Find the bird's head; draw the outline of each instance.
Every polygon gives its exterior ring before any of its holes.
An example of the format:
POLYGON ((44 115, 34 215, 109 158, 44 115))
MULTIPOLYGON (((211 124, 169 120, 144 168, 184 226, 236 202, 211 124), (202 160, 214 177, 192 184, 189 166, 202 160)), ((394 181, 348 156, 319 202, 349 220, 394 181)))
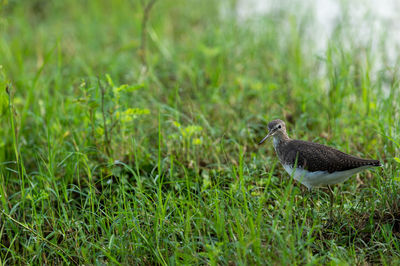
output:
POLYGON ((258 143, 261 144, 270 137, 273 136, 278 137, 287 136, 286 132, 286 128, 285 123, 281 120, 279 118, 268 123, 268 128, 269 132, 266 137, 265 137, 258 143))

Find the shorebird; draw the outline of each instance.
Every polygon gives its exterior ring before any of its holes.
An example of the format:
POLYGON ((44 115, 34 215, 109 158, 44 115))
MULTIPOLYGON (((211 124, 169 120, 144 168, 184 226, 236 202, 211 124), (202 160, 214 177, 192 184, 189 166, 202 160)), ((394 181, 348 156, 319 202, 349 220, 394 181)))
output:
POLYGON ((290 139, 286 131, 285 123, 282 120, 278 119, 268 123, 268 127, 269 133, 258 143, 261 144, 270 137, 273 137, 273 145, 281 163, 288 174, 305 186, 310 190, 315 187, 328 186, 331 192, 331 207, 333 203, 333 194, 329 186, 335 184, 343 182, 350 178, 353 175, 368 168, 382 166, 379 160, 364 159, 344 153, 336 149, 317 143, 299 140, 290 139))

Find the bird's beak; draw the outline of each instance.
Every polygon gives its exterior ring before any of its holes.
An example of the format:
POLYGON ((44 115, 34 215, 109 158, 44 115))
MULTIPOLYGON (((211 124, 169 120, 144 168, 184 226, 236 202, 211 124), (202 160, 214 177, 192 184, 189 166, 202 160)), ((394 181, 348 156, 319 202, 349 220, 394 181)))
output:
POLYGON ((272 135, 273 131, 271 131, 267 134, 268 135, 264 137, 259 143, 260 146, 265 140, 266 140, 273 135, 273 133, 272 135))

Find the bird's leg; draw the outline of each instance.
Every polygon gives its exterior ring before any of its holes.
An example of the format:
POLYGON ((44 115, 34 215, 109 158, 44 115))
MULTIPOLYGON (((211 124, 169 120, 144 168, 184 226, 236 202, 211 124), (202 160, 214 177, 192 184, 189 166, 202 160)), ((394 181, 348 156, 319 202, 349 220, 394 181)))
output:
POLYGON ((315 204, 313 199, 312 188, 308 188, 309 197, 311 201, 311 207, 313 218, 314 216, 314 214, 315 204))
POLYGON ((334 193, 331 187, 328 184, 328 188, 330 192, 330 220, 333 220, 333 209, 334 197, 334 193))
POLYGON ((300 191, 301 191, 301 195, 303 202, 303 206, 306 207, 306 194, 305 190, 301 188, 300 191))

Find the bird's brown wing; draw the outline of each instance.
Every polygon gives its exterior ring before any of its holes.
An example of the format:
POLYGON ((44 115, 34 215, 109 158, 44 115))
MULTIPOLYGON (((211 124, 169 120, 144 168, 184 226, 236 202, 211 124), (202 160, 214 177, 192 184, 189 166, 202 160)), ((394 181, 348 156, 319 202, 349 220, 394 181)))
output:
POLYGON ((287 149, 286 155, 283 161, 289 161, 293 162, 297 160, 297 165, 311 172, 320 171, 327 171, 330 173, 337 171, 343 171, 361 167, 364 166, 381 166, 380 162, 377 160, 364 159, 344 153, 336 149, 316 143, 309 142, 298 140, 293 140, 285 145, 284 149, 287 149))

